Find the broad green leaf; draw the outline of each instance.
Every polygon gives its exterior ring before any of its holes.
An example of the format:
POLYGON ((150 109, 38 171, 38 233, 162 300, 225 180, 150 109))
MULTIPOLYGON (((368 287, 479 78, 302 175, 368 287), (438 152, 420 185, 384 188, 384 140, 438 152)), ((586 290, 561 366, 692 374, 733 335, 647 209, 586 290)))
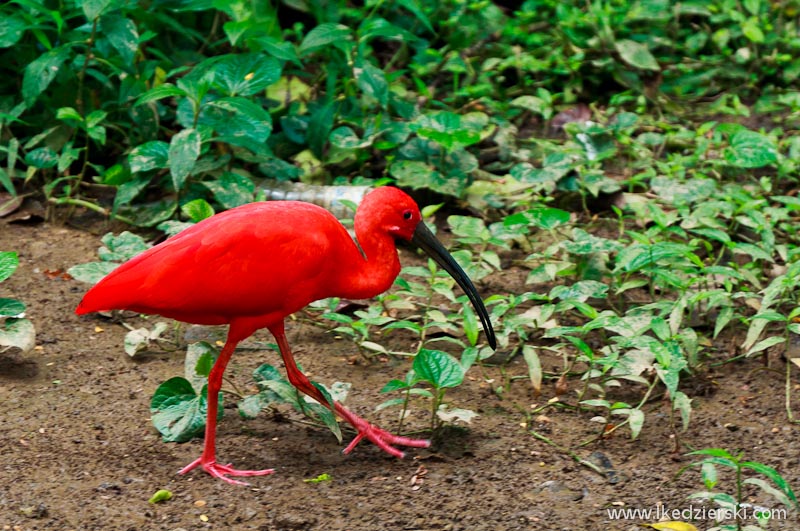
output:
MULTIPOLYGON (((201 393, 197 394, 189 381, 182 377, 174 377, 161 384, 157 389, 152 398, 150 408, 153 424, 166 442, 185 442, 202 433, 205 427, 207 410, 207 387, 203 387, 201 393)), ((222 394, 219 395, 218 419, 222 417, 223 412, 222 401, 222 394)))
POLYGON ((745 168, 760 168, 777 162, 777 149, 773 140, 766 136, 757 132, 745 129, 742 129, 731 136, 730 141, 730 146, 724 152, 725 159, 731 164, 737 166, 745 168))
POLYGON ((204 199, 198 198, 186 203, 181 206, 181 212, 195 223, 212 216, 215 214, 213 207, 204 199))
POLYGON ((641 409, 635 408, 631 408, 629 412, 628 416, 631 433, 631 438, 636 439, 640 433, 644 423, 645 417, 644 413, 641 409))
POLYGON ((383 71, 375 66, 368 62, 364 61, 354 68, 354 73, 358 86, 363 93, 375 99, 382 107, 386 107, 389 93, 387 80, 383 71))
POLYGON ((147 243, 142 236, 133 233, 129 231, 124 231, 117 236, 112 233, 108 233, 101 238, 103 245, 98 251, 99 258, 104 261, 113 261, 120 262, 128 260, 150 248, 150 244, 147 243))
POLYGON ((251 54, 231 54, 222 56, 214 66, 213 71, 213 85, 224 94, 228 96, 250 96, 262 91, 280 79, 281 67, 276 59, 255 53, 251 54))
POLYGON ((397 185, 414 189, 429 189, 449 196, 460 197, 463 191, 469 183, 465 175, 462 179, 446 177, 425 162, 413 160, 399 160, 390 166, 390 173, 397 181, 397 185))
POLYGON ((66 271, 70 276, 79 281, 91 284, 95 284, 116 268, 120 264, 113 262, 89 262, 91 263, 79 264, 71 267, 66 271))
POLYGON ((16 299, 4 298, 0 298, 0 318, 20 316, 24 313, 26 308, 24 303, 16 299))
POLYGON ((200 392, 206 383, 211 370, 218 356, 219 350, 206 341, 200 341, 190 344, 187 348, 186 355, 184 361, 184 377, 189 381, 196 392, 200 392))
POLYGON ((19 349, 23 354, 34 348, 35 344, 35 330, 33 325, 28 319, 20 318, 7 318, 4 323, 0 323, 0 351, 6 350, 2 347, 9 347, 19 349))
POLYGON ((213 195, 215 200, 225 209, 230 209, 253 201, 255 192, 255 186, 252 180, 245 176, 230 172, 226 172, 221 175, 217 181, 209 181, 202 183, 213 195))
POLYGON ((118 215, 123 216, 131 220, 133 225, 143 227, 149 227, 154 226, 172 217, 177 209, 177 202, 173 199, 163 199, 155 201, 133 205, 121 205, 118 209, 118 215))
POLYGON ((129 162, 132 173, 144 172, 155 169, 160 169, 168 167, 170 145, 162 141, 151 141, 140 145, 133 149, 129 156, 129 162))
POLYGON ((55 167, 58 163, 58 156, 55 151, 48 147, 41 147, 28 152, 25 156, 25 162, 31 167, 39 169, 46 169, 55 167))
POLYGON ((414 357, 412 368, 415 374, 415 380, 427 382, 437 389, 452 387, 456 387, 462 383, 465 373, 463 368, 457 360, 450 355, 444 352, 435 350, 421 349, 419 353, 414 357))
POLYGON ((133 63, 138 47, 139 37, 135 23, 131 20, 123 16, 116 14, 109 14, 101 17, 100 22, 100 29, 123 60, 123 63, 127 65, 133 63))
POLYGON ((0 254, 0 282, 4 281, 12 275, 19 265, 18 253, 13 251, 2 251, 0 254))
POLYGON ((742 32, 747 39, 756 44, 760 44, 765 42, 765 35, 761 28, 761 23, 757 17, 750 17, 741 24, 742 32))
POLYGON ((81 0, 80 4, 87 19, 91 22, 103 13, 103 12, 111 2, 111 0, 81 0))
POLYGON ((140 96, 135 103, 135 106, 142 105, 168 97, 179 97, 187 95, 186 91, 175 86, 169 83, 164 83, 147 91, 140 96))
POLYGON ((344 44, 352 41, 353 37, 353 33, 351 29, 341 24, 331 23, 324 23, 317 26, 307 33, 299 47, 299 52, 302 57, 325 46, 334 46, 342 48, 344 44))
POLYGON ((158 340, 163 333, 167 330, 169 325, 163 322, 159 322, 154 325, 152 330, 145 327, 131 330, 126 334, 124 341, 124 350, 129 356, 134 357, 140 351, 149 349, 151 342, 158 340))
POLYGON ((270 114, 260 106, 245 98, 239 97, 229 97, 211 102, 207 108, 205 123, 212 126, 219 136, 219 140, 250 149, 257 153, 265 149, 265 144, 272 131, 272 119, 270 114))
POLYGON ((626 39, 615 41, 615 48, 624 62, 632 66, 640 69, 658 71, 660 70, 660 66, 649 50, 648 47, 640 43, 626 39))
POLYGON ((584 280, 568 285, 558 285, 551 289, 549 296, 551 299, 572 300, 584 302, 590 298, 606 298, 608 290, 608 286, 601 282, 590 280, 584 280))
POLYGON ((306 134, 308 144, 315 156, 320 157, 323 155, 324 148, 333 127, 334 117, 337 105, 335 101, 327 101, 315 109, 308 124, 308 128, 306 134))
POLYGON ((551 230, 561 225, 568 223, 570 219, 570 213, 566 211, 556 208, 540 207, 517 213, 507 216, 502 223, 506 226, 511 226, 521 224, 532 225, 540 229, 547 230, 551 230))
POLYGON ((169 147, 169 164, 173 185, 174 191, 180 191, 183 187, 184 182, 191 172, 200 154, 201 144, 201 138, 200 134, 196 129, 190 128, 181 131, 172 137, 169 147))
POLYGON ((7 48, 12 46, 18 42, 27 28, 27 24, 23 18, 11 13, 5 13, 0 19, 0 48, 7 48))
MULTIPOLYGON (((122 205, 130 204, 150 183, 151 178, 148 176, 140 176, 124 183, 118 186, 114 201, 112 213, 116 213, 119 207, 122 205)), ((166 163, 166 155, 164 160, 166 163)), ((165 148, 168 145, 164 144, 165 148)))
POLYGON ((772 336, 760 341, 747 351, 747 356, 749 356, 759 352, 767 349, 773 346, 779 344, 787 342, 782 336, 772 336))
POLYGON ((83 123, 84 119, 77 110, 71 107, 62 107, 57 110, 56 114, 56 118, 60 120, 69 121, 73 121, 77 124, 83 123))

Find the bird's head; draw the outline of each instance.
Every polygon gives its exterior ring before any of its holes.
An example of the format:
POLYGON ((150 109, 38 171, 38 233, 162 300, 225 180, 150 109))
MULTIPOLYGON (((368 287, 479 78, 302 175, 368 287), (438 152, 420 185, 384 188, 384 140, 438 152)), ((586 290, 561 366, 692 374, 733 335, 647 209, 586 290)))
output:
POLYGON ((374 225, 378 226, 396 238, 408 241, 420 248, 455 279, 471 301, 481 321, 489 343, 492 348, 496 348, 496 339, 488 313, 473 283, 451 255, 422 220, 419 208, 414 200, 403 191, 392 187, 381 187, 373 190, 364 197, 357 211, 355 223, 357 227, 365 217, 374 225))

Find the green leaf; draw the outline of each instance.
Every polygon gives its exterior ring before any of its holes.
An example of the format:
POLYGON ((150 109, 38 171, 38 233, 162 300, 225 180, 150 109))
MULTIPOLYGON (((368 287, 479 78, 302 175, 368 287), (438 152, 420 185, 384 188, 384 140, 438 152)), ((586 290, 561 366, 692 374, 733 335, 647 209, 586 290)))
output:
POLYGON ((0 253, 0 282, 4 281, 12 275, 19 265, 18 253, 13 251, 9 252, 5 251, 0 253))
POLYGON ((760 26, 760 20, 756 17, 751 17, 742 23, 741 28, 742 28, 742 32, 747 39, 754 43, 760 44, 765 42, 765 36, 760 26))
POLYGON ((56 112, 56 118, 60 120, 69 121, 73 121, 77 123, 72 125, 74 125, 83 123, 84 119, 78 112, 77 110, 71 107, 60 107, 56 112))
POLYGON ((353 33, 351 29, 341 24, 329 23, 323 23, 312 29, 305 37, 299 47, 299 52, 302 57, 321 48, 328 46, 333 46, 341 48, 347 43, 351 42, 353 38, 353 33))
POLYGON ((31 167, 39 169, 46 169, 55 167, 58 163, 58 156, 55 151, 48 147, 41 147, 28 152, 25 156, 25 162, 31 167))
POLYGON ((89 21, 90 22, 94 21, 108 6, 112 2, 109 0, 81 0, 81 6, 84 13, 89 21))
MULTIPOLYGON (((34 348, 35 344, 35 330, 33 325, 28 319, 20 318, 7 318, 4 324, 0 322, 0 347, 9 347, 18 349, 23 353, 27 352, 34 348)), ((0 352, 6 349, 0 348, 0 352)))
POLYGON ((746 129, 742 129, 731 136, 729 148, 725 150, 724 154, 726 161, 733 165, 745 168, 760 168, 777 162, 777 149, 772 139, 760 133, 746 129))
POLYGON ((640 43, 626 39, 615 41, 615 48, 624 62, 636 68, 647 70, 659 71, 660 67, 658 63, 647 47, 640 43))
POLYGON ((133 149, 129 156, 129 162, 132 173, 144 172, 150 170, 167 168, 169 163, 169 155, 170 145, 162 141, 151 141, 140 145, 133 149))
POLYGON ((644 423, 645 417, 644 413, 641 409, 635 408, 631 408, 629 412, 628 416, 631 433, 631 438, 636 439, 640 433, 644 423))
POLYGON ((113 262, 91 262, 84 264, 79 264, 71 267, 66 271, 70 276, 79 281, 91 284, 95 284, 116 268, 120 264, 113 262))
POLYGON ((102 261, 113 261, 120 262, 128 260, 148 249, 151 246, 146 242, 142 236, 126 231, 124 231, 118 235, 109 232, 100 239, 104 246, 97 251, 102 261))
POLYGON ((5 13, 0 18, 0 48, 7 48, 12 46, 18 42, 27 28, 27 24, 24 19, 15 14, 5 13))
POLYGON ((208 112, 208 123, 215 129, 219 136, 219 140, 250 149, 255 152, 262 150, 272 131, 272 116, 260 106, 245 98, 239 97, 228 97, 209 103, 209 110, 215 109, 216 113, 208 112))
POLYGON ((24 313, 26 308, 24 303, 15 299, 4 298, 0 298, 0 318, 20 316, 24 313))
POLYGON ((135 103, 136 106, 142 105, 168 97, 182 97, 187 95, 186 91, 175 86, 169 83, 164 83, 145 92, 140 96, 135 103))
POLYGON ((465 175, 461 178, 445 176, 423 161, 409 160, 401 160, 391 164, 390 173, 397 181, 397 185, 414 189, 427 189, 454 197, 460 197, 469 182, 465 175))
MULTIPOLYGON (((164 442, 185 442, 202 433, 206 425, 207 402, 207 385, 198 396, 189 381, 182 377, 174 377, 161 384, 156 391, 152 398, 150 408, 153 424, 162 435, 164 442)), ((222 393, 219 399, 218 418, 222 417, 222 393)))
POLYGON ((387 104, 389 93, 387 80, 383 71, 370 63, 365 61, 359 62, 353 71, 358 86, 363 93, 377 100, 380 105, 385 108, 387 104))
POLYGON ((100 29, 123 60, 123 64, 132 64, 138 49, 139 36, 137 31, 136 24, 131 20, 123 16, 116 14, 109 14, 101 17, 100 22, 100 29))
POLYGON ((215 214, 213 207, 204 199, 199 198, 184 204, 181 208, 182 213, 195 223, 212 216, 215 214))
POLYGON ((152 497, 148 501, 149 503, 154 504, 162 502, 171 499, 173 495, 171 491, 162 489, 155 492, 152 497))
POLYGON ((306 135, 309 146, 316 157, 322 157, 325 145, 333 126, 335 110, 336 110, 336 101, 330 100, 316 108, 309 121, 306 135))
POLYGON ((183 187, 184 182, 191 172, 200 154, 201 142, 201 135, 196 129, 190 128, 181 131, 172 137, 169 147, 169 167, 172 178, 173 186, 175 191, 180 191, 183 187))
POLYGON ((465 373, 464 369, 458 361, 450 355, 444 352, 436 350, 421 349, 419 353, 414 357, 412 368, 415 374, 415 381, 424 381, 429 383, 436 389, 455 387, 462 383, 465 373))
POLYGON ((215 200, 225 209, 229 209, 254 201, 255 185, 252 180, 245 176, 230 172, 226 172, 220 176, 218 180, 205 182, 203 184, 213 195, 215 200))
POLYGON ((206 341, 200 341, 190 344, 187 348, 186 355, 184 361, 184 376, 191 384, 195 392, 200 392, 206 384, 208 377, 219 354, 219 350, 206 341))
POLYGON ((463 327, 470 345, 475 346, 477 342, 479 333, 477 318, 470 304, 464 304, 462 313, 463 315, 463 327))
POLYGON ((214 66, 213 70, 213 85, 224 94, 228 96, 250 96, 262 91, 268 86, 279 80, 281 75, 281 65, 274 58, 259 54, 231 54, 222 56, 214 66))
POLYGON ((528 368, 528 374, 533 388, 537 394, 541 392, 542 375, 543 376, 540 359, 536 348, 530 345, 523 345, 522 350, 524 359, 528 368))
POLYGON ((539 208, 531 209, 524 212, 520 212, 507 216, 503 222, 504 226, 510 226, 522 224, 531 225, 544 230, 551 230, 561 225, 568 223, 570 219, 570 212, 556 208, 541 207, 539 208))

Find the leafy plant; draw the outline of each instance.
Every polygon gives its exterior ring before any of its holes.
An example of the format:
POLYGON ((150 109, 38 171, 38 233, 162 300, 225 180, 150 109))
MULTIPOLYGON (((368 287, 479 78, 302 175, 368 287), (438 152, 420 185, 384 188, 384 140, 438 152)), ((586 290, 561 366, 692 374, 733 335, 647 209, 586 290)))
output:
POLYGON ((445 352, 435 350, 421 349, 415 356, 411 369, 403 380, 395 379, 387 383, 381 391, 383 393, 402 392, 405 396, 386 401, 379 405, 378 409, 394 406, 402 406, 400 417, 400 430, 409 407, 409 403, 412 396, 427 398, 431 400, 431 431, 435 431, 442 423, 457 420, 468 422, 476 415, 473 411, 459 408, 451 410, 444 401, 446 390, 459 386, 463 381, 466 372, 475 360, 476 352, 474 348, 466 350, 460 362, 445 352), (418 387, 421 383, 431 387, 432 391, 418 387))
POLYGON ((785 521, 788 512, 796 513, 800 507, 792 489, 784 477, 772 467, 756 462, 743 460, 743 453, 733 454, 721 448, 710 448, 691 452, 687 455, 707 457, 682 469, 677 475, 681 476, 689 467, 700 466, 701 475, 706 491, 692 494, 688 498, 710 501, 722 510, 717 513, 726 516, 718 519, 717 524, 733 519, 734 523, 721 525, 712 529, 723 531, 727 530, 758 529, 766 528, 774 515, 782 515, 785 521), (747 485, 753 485, 773 501, 778 503, 784 509, 774 509, 745 502, 746 497, 744 490, 747 485), (717 492, 712 490, 719 485, 718 467, 734 471, 735 476, 734 485, 735 493, 717 492), (750 519, 756 520, 759 527, 744 523, 750 519), (756 473, 759 477, 744 477, 746 472, 756 473))
MULTIPOLYGON (((26 305, 19 299, 0 297, 0 354, 10 350, 24 353, 34 348, 35 336, 35 330, 33 324, 25 317, 26 305)), ((0 255, 0 283, 6 281, 15 271, 19 264, 18 254, 14 252, 2 251, 0 255)))

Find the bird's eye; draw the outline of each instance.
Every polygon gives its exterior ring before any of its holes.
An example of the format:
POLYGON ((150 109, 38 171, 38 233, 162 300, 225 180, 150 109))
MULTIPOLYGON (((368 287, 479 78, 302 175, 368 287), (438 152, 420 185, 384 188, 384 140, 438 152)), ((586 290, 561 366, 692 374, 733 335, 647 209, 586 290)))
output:
POLYGON ((407 210, 403 212, 403 218, 406 220, 410 220, 412 217, 412 212, 411 210, 407 210))

